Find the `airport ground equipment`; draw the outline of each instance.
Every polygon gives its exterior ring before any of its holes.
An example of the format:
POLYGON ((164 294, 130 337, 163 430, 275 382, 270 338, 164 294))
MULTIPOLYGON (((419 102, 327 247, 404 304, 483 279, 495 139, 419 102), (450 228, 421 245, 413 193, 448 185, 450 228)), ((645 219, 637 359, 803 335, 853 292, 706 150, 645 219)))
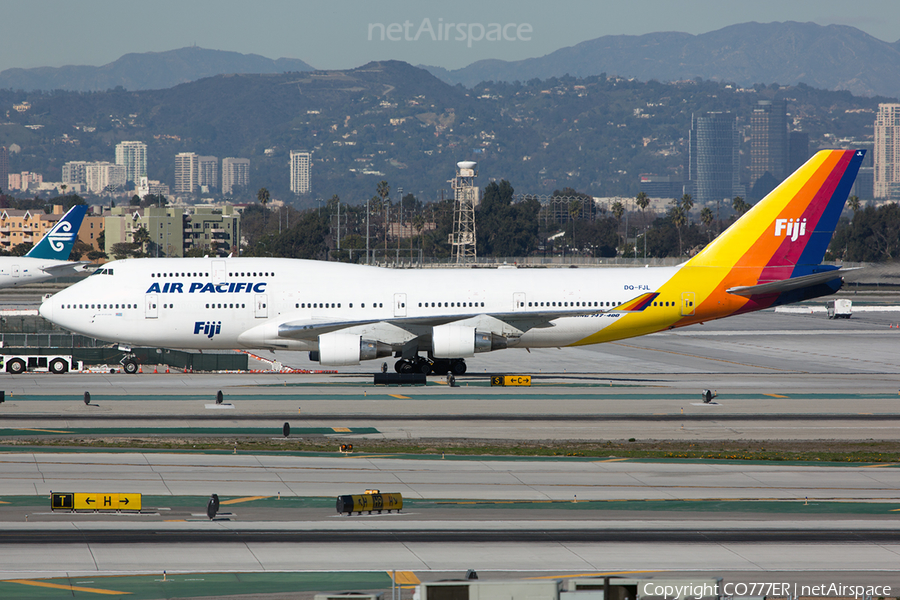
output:
POLYGON ((847 319, 851 318, 852 312, 852 301, 848 299, 834 299, 827 307, 828 319, 836 319, 840 318, 847 319))
POLYGON ((351 515, 354 511, 358 514, 365 512, 371 513, 376 510, 380 515, 385 510, 389 513, 394 510, 398 512, 402 511, 403 503, 402 494, 398 493, 365 493, 367 494, 348 495, 338 496, 336 505, 338 513, 351 515))
POLYGON ((423 582, 418 587, 418 599, 423 600, 442 600, 446 599, 461 600, 500 600, 512 598, 527 598, 533 600, 559 600, 563 583, 561 579, 534 580, 503 580, 487 581, 475 579, 471 580, 467 580, 423 582))
POLYGON ((374 374, 374 385, 426 385, 428 380, 425 373, 387 373, 381 372, 374 374))
POLYGON ((48 372, 56 374, 61 374, 71 371, 82 371, 82 361, 74 359, 72 355, 60 354, 41 355, 35 354, 11 354, 0 356, 0 369, 12 374, 20 374, 27 371, 40 372, 48 372))

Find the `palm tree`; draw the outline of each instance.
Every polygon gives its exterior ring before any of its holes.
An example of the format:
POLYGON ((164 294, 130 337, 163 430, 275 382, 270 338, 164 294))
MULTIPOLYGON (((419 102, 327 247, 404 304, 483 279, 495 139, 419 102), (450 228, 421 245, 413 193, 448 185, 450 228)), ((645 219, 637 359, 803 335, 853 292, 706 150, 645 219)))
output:
POLYGON ((582 201, 579 199, 574 199, 569 202, 568 213, 569 218, 572 222, 572 244, 573 252, 576 247, 576 243, 575 239, 576 233, 576 222, 581 211, 582 207, 582 201))
POLYGON ((424 249, 424 241, 423 232, 425 225, 425 218, 421 213, 417 213, 413 218, 411 223, 413 228, 417 231, 417 234, 420 238, 420 249, 424 249))
POLYGON ((710 227, 714 219, 714 215, 712 211, 709 207, 702 207, 700 214, 700 219, 707 231, 708 237, 708 241, 712 240, 711 239, 711 234, 710 227))
POLYGON ((141 225, 133 233, 133 243, 137 244, 141 255, 146 254, 146 246, 151 240, 149 232, 145 226, 141 225))
POLYGON ((848 198, 847 203, 848 208, 853 211, 855 218, 856 213, 861 209, 861 203, 859 197, 855 195, 853 195, 848 198))
POLYGON ((738 215, 741 216, 749 210, 752 206, 748 203, 740 196, 737 196, 733 199, 732 204, 733 208, 738 215))
POLYGON ((390 193, 390 187, 387 181, 383 180, 377 184, 376 192, 381 199, 383 203, 390 193))
POLYGON ((635 204, 641 209, 643 221, 646 227, 646 216, 645 212, 650 203, 650 199, 644 191, 639 192, 635 199, 635 204))
POLYGON ((265 232, 266 228, 268 211, 266 210, 266 206, 270 199, 270 194, 266 187, 263 187, 258 190, 257 195, 258 200, 262 205, 264 209, 264 226, 263 231, 265 232))
MULTIPOLYGON (((610 210, 617 222, 617 235, 618 237, 618 232, 621 225, 621 220, 625 213, 625 205, 619 200, 617 200, 611 205, 610 210)), ((625 240, 627 241, 627 231, 625 240)))
POLYGON ((683 252, 682 245, 682 228, 687 222, 687 215, 681 200, 673 199, 670 203, 672 207, 669 212, 672 222, 675 226, 678 234, 679 242, 679 256, 682 256, 683 252))
POLYGON ((683 210, 685 214, 685 218, 689 220, 689 213, 694 204, 691 194, 684 194, 681 198, 680 205, 683 210))
POLYGON ((386 216, 389 220, 390 205, 388 199, 390 192, 390 187, 387 181, 383 180, 377 184, 376 193, 380 199, 380 208, 382 211, 382 221, 384 232, 384 251, 386 257, 386 252, 389 229, 389 224, 386 219, 386 216), (387 209, 387 215, 384 214, 384 209, 387 209))

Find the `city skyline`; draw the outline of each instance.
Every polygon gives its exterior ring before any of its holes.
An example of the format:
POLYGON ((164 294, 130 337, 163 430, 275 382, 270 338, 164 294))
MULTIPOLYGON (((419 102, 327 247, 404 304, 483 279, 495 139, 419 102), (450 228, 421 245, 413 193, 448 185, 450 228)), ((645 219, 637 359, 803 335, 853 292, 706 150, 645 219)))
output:
POLYGON ((871 0, 860 5, 834 0, 798 0, 789 4, 772 0, 726 5, 714 0, 673 3, 662 0, 641 0, 630 3, 568 1, 563 8, 536 1, 488 4, 466 0, 446 6, 410 3, 394 0, 375 3, 338 2, 321 5, 271 0, 263 11, 246 11, 242 2, 201 0, 187 5, 168 0, 155 3, 152 11, 134 1, 87 0, 75 4, 58 0, 41 0, 4 6, 4 22, 8 24, 0 38, 0 69, 106 64, 129 52, 158 52, 194 45, 215 49, 257 54, 274 59, 282 57, 302 59, 318 69, 343 69, 357 67, 371 60, 394 59, 455 69, 483 59, 518 60, 545 55, 560 48, 605 35, 638 35, 665 30, 699 34, 742 22, 798 21, 853 26, 889 44, 897 41, 896 22, 900 21, 900 4, 889 0, 871 0), (480 40, 478 27, 515 25, 499 41, 480 40), (34 45, 30 29, 21 23, 41 24, 42 42, 34 45), (141 28, 154 35, 135 35, 134 14, 141 14, 141 28), (379 34, 395 24, 401 28, 383 39, 379 34), (446 27, 464 20, 475 29, 446 27), (79 31, 79 45, 70 44, 72 30, 79 31), (438 40, 442 31, 453 31, 453 38, 438 40))

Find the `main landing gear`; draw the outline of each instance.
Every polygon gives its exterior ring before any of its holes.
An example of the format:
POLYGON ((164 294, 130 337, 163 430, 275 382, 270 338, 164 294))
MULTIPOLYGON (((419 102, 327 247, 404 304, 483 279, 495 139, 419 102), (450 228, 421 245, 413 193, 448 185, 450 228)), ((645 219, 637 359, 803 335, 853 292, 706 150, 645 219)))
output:
POLYGON ((456 375, 466 374, 467 366, 464 359, 438 359, 432 360, 422 357, 417 357, 413 359, 402 359, 396 362, 394 368, 397 373, 416 373, 441 375, 445 375, 449 373, 456 375))

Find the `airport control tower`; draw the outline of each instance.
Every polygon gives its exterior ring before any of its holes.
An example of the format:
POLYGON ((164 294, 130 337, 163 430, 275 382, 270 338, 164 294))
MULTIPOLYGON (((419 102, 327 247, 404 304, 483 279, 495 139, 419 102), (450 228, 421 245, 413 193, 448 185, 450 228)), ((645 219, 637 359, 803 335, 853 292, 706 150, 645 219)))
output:
POLYGON ((479 199, 479 190, 475 183, 477 162, 471 161, 459 161, 457 165, 456 176, 451 182, 455 198, 453 231, 450 242, 453 247, 453 256, 457 264, 476 263, 476 249, 475 209, 479 199))

